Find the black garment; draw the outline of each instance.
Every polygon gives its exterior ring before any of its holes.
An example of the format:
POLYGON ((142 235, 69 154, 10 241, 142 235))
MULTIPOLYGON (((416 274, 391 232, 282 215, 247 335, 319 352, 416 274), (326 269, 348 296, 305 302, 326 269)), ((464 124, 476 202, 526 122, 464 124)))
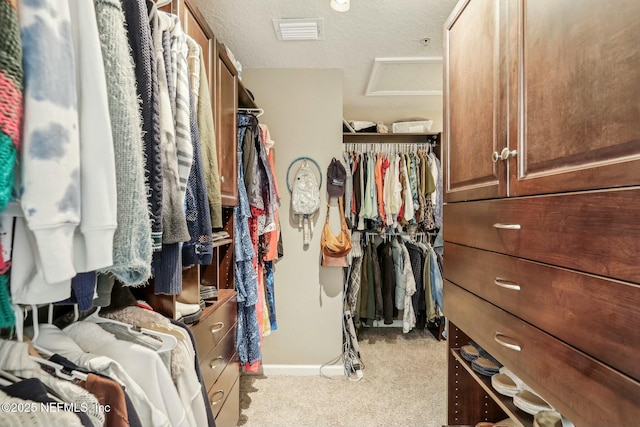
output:
POLYGON ((369 251, 368 249, 369 262, 367 267, 369 279, 367 296, 366 305, 366 317, 367 319, 366 324, 369 326, 373 326, 373 321, 375 318, 375 313, 376 309, 375 304, 375 297, 376 281, 380 282, 380 278, 375 275, 374 267, 374 263, 378 263, 374 258, 374 254, 376 250, 372 242, 368 245, 369 251))
MULTIPOLYGON (((363 156, 359 156, 359 160, 353 175, 353 180, 354 188, 353 197, 355 201, 356 212, 356 216, 359 214, 361 205, 361 197, 362 191, 360 183, 360 175, 362 172, 362 160, 363 156)), ((357 218, 354 222, 354 228, 357 228, 357 218)))
POLYGON ((195 368, 198 379, 201 385, 201 392, 204 400, 205 408, 206 413, 208 422, 208 427, 215 427, 215 421, 205 385, 199 365, 199 358, 197 353, 197 349, 195 345, 195 339, 193 334, 189 328, 183 323, 172 319, 170 319, 171 323, 176 326, 181 327, 189 335, 195 354, 195 368))
MULTIPOLYGON (((394 302, 396 285, 395 274, 395 270, 392 252, 392 246, 390 242, 386 242, 380 246, 379 251, 382 275, 382 292, 384 319, 384 324, 392 324, 394 317, 394 310, 395 306, 394 302)), ((397 316, 397 308, 395 313, 397 316)))
POLYGON ((160 250, 162 241, 162 171, 160 140, 159 92, 156 69, 156 60, 146 0, 121 0, 124 15, 128 34, 128 38, 135 69, 137 94, 140 101, 145 158, 145 175, 150 188, 147 197, 152 228, 153 246, 154 250, 160 250))
POLYGON ((420 325, 424 328, 424 319, 426 316, 426 308, 424 294, 423 272, 425 261, 425 255, 420 247, 408 242, 405 245, 408 251, 411 264, 416 285, 416 291, 412 297, 412 303, 416 317, 416 328, 420 325), (422 299, 422 305, 419 304, 422 299))
POLYGON ((201 153, 201 147, 194 96, 190 90, 190 110, 191 140, 193 148, 193 162, 188 179, 185 199, 187 228, 191 237, 190 241, 183 243, 182 252, 182 266, 201 265, 211 265, 213 256, 213 248, 211 236, 212 225, 203 164, 201 153))
MULTIPOLYGON (((53 354, 49 359, 49 360, 62 366, 70 371, 76 371, 88 374, 90 373, 108 379, 113 380, 112 378, 79 366, 59 354, 53 354)), ((142 425, 136 410, 132 402, 126 392, 126 389, 122 386, 124 393, 128 419, 130 427, 142 427, 142 425)))
POLYGON ((363 323, 366 321, 367 315, 367 307, 369 288, 370 281, 374 279, 370 276, 371 250, 370 245, 366 245, 364 250, 361 271, 361 283, 359 295, 359 303, 356 308, 360 318, 361 318, 363 323))
MULTIPOLYGON (((55 403, 56 401, 48 396, 48 391, 45 385, 38 378, 29 378, 5 387, 2 387, 2 391, 8 395, 13 397, 40 403, 55 403)), ((88 427, 93 427, 93 424, 86 413, 79 411, 73 413, 78 416, 83 426, 88 427)))
POLYGON ((383 274, 381 267, 380 249, 384 246, 381 244, 376 245, 375 242, 372 242, 372 256, 371 260, 372 264, 374 281, 375 301, 375 320, 382 320, 384 315, 383 292, 384 281, 383 274))

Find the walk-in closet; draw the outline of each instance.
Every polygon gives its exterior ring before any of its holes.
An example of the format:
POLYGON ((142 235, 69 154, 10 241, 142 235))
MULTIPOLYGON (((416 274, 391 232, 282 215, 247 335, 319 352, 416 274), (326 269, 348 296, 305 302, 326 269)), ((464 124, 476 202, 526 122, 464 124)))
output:
POLYGON ((405 0, 276 0, 0 0, 0 426, 167 427, 395 426, 458 427, 631 427, 640 421, 640 372, 635 357, 640 351, 640 225, 640 50, 640 3, 636 0, 405 0))

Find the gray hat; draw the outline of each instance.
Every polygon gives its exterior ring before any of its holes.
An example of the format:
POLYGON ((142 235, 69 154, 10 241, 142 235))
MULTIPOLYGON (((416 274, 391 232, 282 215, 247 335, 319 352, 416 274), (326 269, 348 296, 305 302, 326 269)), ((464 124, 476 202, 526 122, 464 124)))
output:
POLYGON ((329 196, 334 197, 341 197, 344 195, 345 191, 346 171, 344 167, 341 162, 334 157, 331 162, 327 170, 327 189, 329 196))

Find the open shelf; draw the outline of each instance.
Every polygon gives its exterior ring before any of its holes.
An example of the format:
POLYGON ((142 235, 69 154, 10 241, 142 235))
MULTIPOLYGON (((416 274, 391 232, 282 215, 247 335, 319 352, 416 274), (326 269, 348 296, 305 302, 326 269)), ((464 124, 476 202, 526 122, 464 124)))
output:
POLYGON ((484 390, 490 398, 494 400, 500 407, 504 411, 506 415, 516 422, 519 427, 533 427, 533 416, 523 411, 514 405, 512 398, 499 393, 491 386, 491 378, 479 374, 472 369, 471 363, 467 362, 460 354, 459 349, 451 348, 450 350, 452 355, 458 362, 484 390))
POLYGON ((240 79, 237 79, 238 87, 238 107, 245 108, 258 108, 257 104, 249 94, 249 93, 240 79))
POLYGON ((227 239, 223 239, 212 242, 213 247, 215 248, 227 245, 233 243, 233 240, 230 238, 225 238, 227 239))

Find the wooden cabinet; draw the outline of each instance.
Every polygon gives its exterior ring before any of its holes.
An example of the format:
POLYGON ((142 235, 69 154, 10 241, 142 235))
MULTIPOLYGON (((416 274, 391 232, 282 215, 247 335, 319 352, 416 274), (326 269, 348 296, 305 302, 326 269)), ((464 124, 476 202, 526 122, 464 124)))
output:
POLYGON ((640 98, 640 53, 631 48, 640 37, 640 2, 618 0, 611 4, 597 1, 586 1, 570 6, 567 2, 510 0, 462 0, 445 25, 445 162, 450 172, 445 183, 446 201, 453 201, 583 190, 598 187, 640 185, 640 175, 636 173, 640 163, 640 109, 636 100, 640 98))
POLYGON ((174 0, 160 9, 178 16, 185 32, 199 44, 203 51, 203 58, 211 97, 215 128, 219 171, 221 184, 223 229, 229 234, 228 238, 214 241, 213 263, 208 266, 194 266, 183 271, 183 290, 179 297, 170 295, 148 295, 148 299, 155 309, 167 316, 174 317, 176 298, 185 303, 199 304, 201 284, 218 286, 218 299, 211 305, 206 306, 199 321, 191 326, 194 336, 204 382, 218 427, 235 426, 239 417, 239 381, 240 365, 236 350, 237 301, 234 280, 233 244, 234 232, 233 206, 237 205, 237 134, 236 130, 239 83, 236 70, 193 0, 174 0))
POLYGON ((496 421, 508 415, 521 425, 532 425, 532 417, 514 407, 511 400, 494 392, 489 381, 473 372, 456 350, 473 339, 576 425, 633 425, 640 415, 640 372, 635 362, 640 346, 637 326, 640 321, 640 268, 635 260, 640 249, 640 230, 636 219, 640 211, 640 103, 640 57, 634 40, 640 40, 640 2, 624 0, 576 2, 507 0, 461 0, 445 25, 445 131, 443 136, 445 171, 444 241, 445 314, 450 321, 449 393, 449 424, 474 424, 480 421, 496 421))
POLYGON ((236 206, 238 202, 237 169, 237 113, 238 103, 237 72, 234 66, 228 58, 225 48, 218 43, 216 50, 216 77, 215 81, 216 101, 215 114, 216 118, 217 148, 218 152, 222 202, 223 206, 236 206))
POLYGON ((445 53, 444 158, 444 168, 449 170, 444 182, 445 201, 477 199, 501 197, 507 195, 506 180, 506 163, 492 161, 492 154, 506 145, 506 91, 503 82, 506 78, 504 43, 501 39, 500 18, 496 0, 476 0, 461 3, 457 6, 445 28, 445 53))
POLYGON ((239 417, 239 390, 238 386, 240 369, 239 361, 236 350, 237 312, 237 300, 235 291, 229 290, 221 290, 217 301, 211 306, 206 308, 200 321, 192 327, 200 360, 200 368, 216 422, 217 427, 228 427, 236 425, 239 417))

